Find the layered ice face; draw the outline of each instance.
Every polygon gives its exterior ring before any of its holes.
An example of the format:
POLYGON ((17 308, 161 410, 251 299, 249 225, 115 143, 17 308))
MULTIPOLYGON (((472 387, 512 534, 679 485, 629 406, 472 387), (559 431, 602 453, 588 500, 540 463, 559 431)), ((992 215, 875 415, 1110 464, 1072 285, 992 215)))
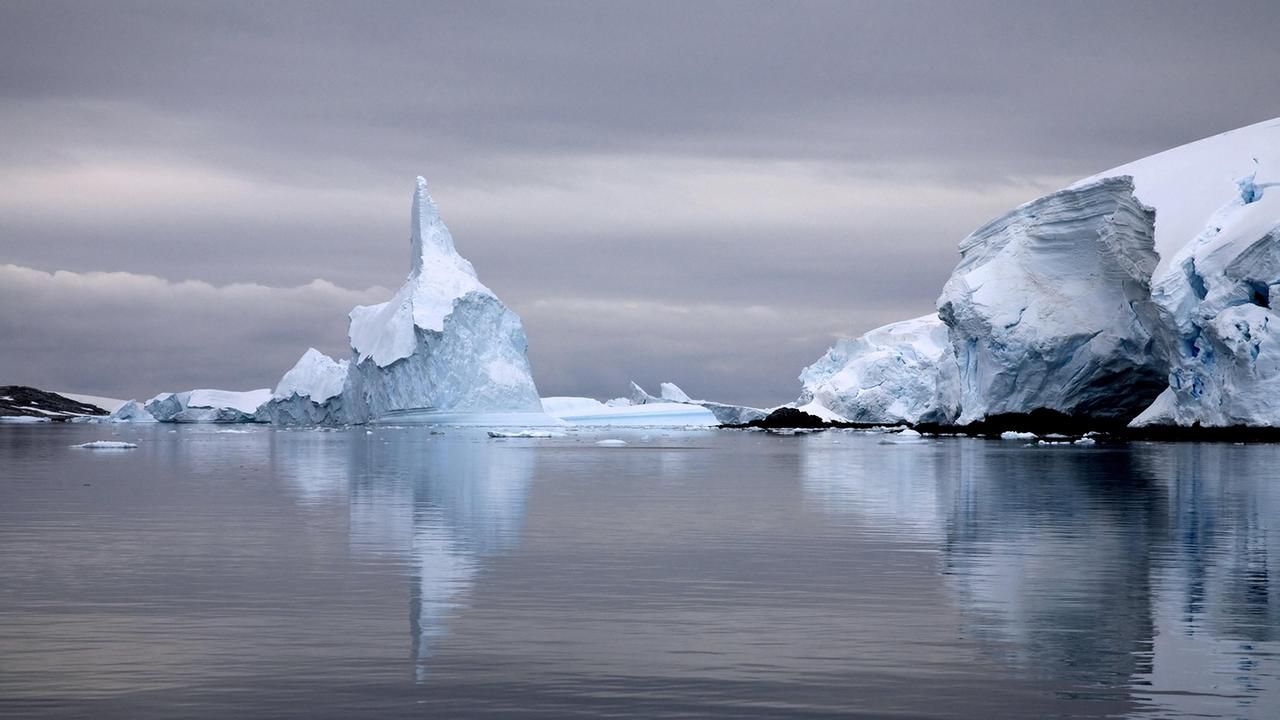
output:
POLYGON ((1124 176, 1097 180, 1035 200, 978 229, 960 244, 961 259, 938 300, 939 316, 946 323, 960 376, 960 423, 978 421, 989 416, 1051 410, 1069 415, 1128 420, 1148 405, 1160 391, 1165 374, 1153 351, 1159 330, 1158 313, 1150 297, 1150 276, 1159 261, 1154 249, 1154 212, 1135 199, 1131 179, 1124 176))

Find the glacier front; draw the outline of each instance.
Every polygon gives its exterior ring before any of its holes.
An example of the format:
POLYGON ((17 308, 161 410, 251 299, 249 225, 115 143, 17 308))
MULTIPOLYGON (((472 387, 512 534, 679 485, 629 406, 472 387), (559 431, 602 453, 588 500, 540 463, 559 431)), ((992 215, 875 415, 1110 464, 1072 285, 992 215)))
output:
POLYGON ((961 425, 991 416, 1049 410, 1072 416, 1127 421, 1147 407, 1164 385, 1165 373, 1156 360, 1155 347, 1160 321, 1150 293, 1150 278, 1159 260, 1154 248, 1155 213, 1136 199, 1131 178, 1122 176, 1101 179, 1034 200, 976 230, 960 244, 961 259, 937 301, 940 318, 946 323, 959 372, 961 425))

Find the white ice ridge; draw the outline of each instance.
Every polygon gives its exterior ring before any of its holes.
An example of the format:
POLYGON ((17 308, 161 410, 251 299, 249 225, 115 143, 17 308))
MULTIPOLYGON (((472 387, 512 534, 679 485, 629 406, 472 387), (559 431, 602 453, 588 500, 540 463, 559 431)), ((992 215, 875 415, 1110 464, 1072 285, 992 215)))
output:
MULTIPOLYGON (((659 403, 670 403, 698 405, 711 412, 721 424, 741 424, 766 417, 769 411, 753 407, 734 405, 712 401, 693 399, 678 386, 670 382, 660 382, 660 394, 656 397, 651 395, 636 383, 632 381, 631 390, 630 405, 635 406, 659 403)), ((611 400, 609 404, 621 405, 622 398, 611 400)))
POLYGON ((840 340, 816 362, 803 370, 800 376, 803 392, 796 404, 801 409, 824 419, 883 424, 934 422, 945 423, 957 418, 959 403, 958 375, 946 327, 935 313, 876 328, 855 339, 840 340))
POLYGON ((333 424, 374 422, 471 423, 502 420, 504 424, 531 425, 556 424, 543 414, 527 355, 527 340, 520 319, 478 280, 473 265, 457 253, 451 236, 428 192, 425 179, 418 177, 414 196, 410 232, 410 273, 390 302, 354 308, 350 314, 349 336, 353 353, 350 361, 336 361, 310 349, 285 376, 261 416, 274 422, 290 424, 333 424))

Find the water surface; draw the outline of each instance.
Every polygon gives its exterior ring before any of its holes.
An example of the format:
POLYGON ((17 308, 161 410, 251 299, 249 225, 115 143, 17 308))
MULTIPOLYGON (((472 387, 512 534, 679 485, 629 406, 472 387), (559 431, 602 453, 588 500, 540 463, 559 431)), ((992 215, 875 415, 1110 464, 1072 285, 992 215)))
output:
POLYGON ((885 445, 880 436, 837 432, 791 437, 729 431, 576 433, 553 439, 493 439, 476 431, 415 428, 292 431, 267 428, 57 426, 0 428, 0 715, 19 717, 574 717, 1202 717, 1280 717, 1280 602, 1270 572, 1280 570, 1280 445, 1166 444, 1024 447, 1022 443, 953 438, 885 445), (136 451, 85 451, 69 446, 94 439, 130 440, 136 451), (626 438, 626 448, 597 447, 604 437, 626 438))

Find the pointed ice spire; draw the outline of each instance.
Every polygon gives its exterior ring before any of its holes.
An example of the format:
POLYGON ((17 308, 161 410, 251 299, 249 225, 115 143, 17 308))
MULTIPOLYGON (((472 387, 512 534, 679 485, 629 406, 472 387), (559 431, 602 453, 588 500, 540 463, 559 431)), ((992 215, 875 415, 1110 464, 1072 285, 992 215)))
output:
POLYGON ((411 223, 411 275, 419 274, 423 267, 426 253, 452 255, 456 253, 451 235, 441 218, 437 208, 428 191, 425 178, 419 176, 416 180, 416 189, 412 208, 411 223))

